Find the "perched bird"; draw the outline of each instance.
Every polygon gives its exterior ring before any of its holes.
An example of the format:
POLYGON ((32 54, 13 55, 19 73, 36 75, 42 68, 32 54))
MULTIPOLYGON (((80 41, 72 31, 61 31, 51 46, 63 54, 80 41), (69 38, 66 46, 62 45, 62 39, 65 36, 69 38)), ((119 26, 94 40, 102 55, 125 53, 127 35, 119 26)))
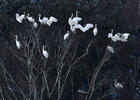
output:
POLYGON ((42 24, 47 25, 48 18, 47 17, 43 17, 41 20, 41 14, 39 14, 39 22, 42 24))
POLYGON ((113 30, 112 28, 111 33, 108 33, 108 38, 111 38, 112 41, 115 42, 120 40, 120 34, 118 33, 113 36, 113 30))
POLYGON ((23 19, 27 18, 26 17, 25 14, 19 15, 17 12, 16 14, 16 20, 20 23, 22 23, 23 19))
MULTIPOLYGON (((73 17, 73 13, 69 19, 68 22, 70 26, 70 29, 72 32, 75 32, 77 30, 75 28, 80 26, 76 26, 77 24, 79 24, 79 21, 81 21, 82 20, 82 18, 78 17, 78 15, 76 11, 76 17, 73 17)), ((81 27, 81 26, 80 27, 81 27)))
POLYGON ((47 58, 49 57, 48 53, 44 48, 44 44, 43 47, 42 52, 44 57, 47 58))
POLYGON ((84 94, 88 94, 88 92, 81 90, 77 90, 78 92, 84 94))
POLYGON ((97 24, 95 24, 95 29, 94 27, 93 32, 93 33, 95 37, 98 33, 97 24))
POLYGON ((34 23, 35 21, 35 19, 34 18, 29 16, 29 14, 27 14, 27 17, 28 21, 34 23))
POLYGON ((114 53, 115 53, 114 49, 112 49, 114 48, 108 45, 107 48, 109 52, 114 53))
POLYGON ((89 30, 91 28, 93 28, 93 24, 89 24, 91 23, 87 24, 85 25, 87 26, 83 27, 82 31, 85 32, 89 30))
POLYGON ((67 32, 64 36, 64 40, 68 39, 68 38, 70 34, 70 32, 68 30, 67 32))
POLYGON ((21 47, 21 45, 19 41, 18 42, 18 38, 16 34, 16 45, 19 50, 21 47))
POLYGON ((48 26, 51 26, 52 23, 56 23, 58 20, 54 17, 51 16, 48 20, 47 23, 48 26))
POLYGON ((115 88, 120 89, 124 88, 123 87, 123 86, 120 82, 119 84, 115 78, 114 84, 115 88))
POLYGON ((36 29, 38 25, 37 22, 33 22, 33 25, 36 29))

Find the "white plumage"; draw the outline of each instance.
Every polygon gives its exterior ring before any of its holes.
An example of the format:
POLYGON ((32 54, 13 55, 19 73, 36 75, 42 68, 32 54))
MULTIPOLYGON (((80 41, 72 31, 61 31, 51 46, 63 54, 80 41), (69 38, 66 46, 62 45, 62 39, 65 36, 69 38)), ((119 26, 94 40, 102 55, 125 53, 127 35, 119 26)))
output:
POLYGON ((123 35, 127 40, 130 34, 128 33, 124 33, 123 35))
POLYGON ((88 94, 88 92, 82 90, 78 90, 78 92, 84 94, 88 94))
MULTIPOLYGON (((70 29, 72 32, 75 32, 76 31, 76 27, 82 27, 77 24, 79 23, 79 21, 81 21, 82 20, 82 18, 78 17, 78 15, 76 11, 76 17, 73 17, 73 13, 69 19, 68 22, 70 26, 70 29), (78 26, 77 25, 78 25, 78 26)), ((82 29, 82 28, 81 29, 82 29)))
POLYGON ((116 35, 111 38, 113 40, 111 41, 117 42, 115 41, 120 41, 120 35, 118 34, 114 34, 116 35))
POLYGON ((73 28, 76 32, 76 29, 80 29, 82 32, 86 32, 87 31, 91 28, 93 28, 93 24, 86 24, 85 27, 81 26, 83 25, 77 24, 73 26, 73 28))
POLYGON ((73 26, 73 28, 74 30, 79 29, 82 31, 83 31, 83 26, 79 24, 77 24, 73 26))
POLYGON ((111 33, 108 33, 108 38, 112 38, 113 36, 113 29, 111 29, 111 33))
POLYGON ((19 41, 18 42, 18 38, 16 34, 16 45, 19 50, 21 47, 21 45, 19 41))
POLYGON ((52 16, 48 19, 47 24, 49 26, 51 26, 52 23, 56 23, 58 20, 54 17, 52 16))
POLYGON ((44 57, 47 58, 49 57, 48 53, 44 48, 44 44, 43 47, 42 52, 44 57))
POLYGON ((112 28, 111 33, 108 33, 108 38, 112 38, 110 39, 115 42, 118 41, 127 42, 127 40, 130 34, 128 33, 123 33, 125 34, 119 33, 118 33, 113 36, 113 30, 112 28))
POLYGON ((37 22, 33 22, 33 25, 36 29, 38 25, 37 22))
POLYGON ((112 28, 111 33, 108 33, 108 38, 111 38, 112 41, 115 42, 120 40, 120 34, 118 33, 113 36, 113 30, 112 28))
POLYGON ((115 79, 114 86, 118 89, 122 89, 123 87, 124 86, 120 83, 118 83, 115 79))
POLYGON ((107 48, 109 52, 114 53, 115 52, 113 48, 114 47, 112 47, 108 45, 107 48))
POLYGON ((41 20, 41 14, 39 14, 39 22, 42 24, 47 25, 48 18, 47 17, 43 17, 41 20))
POLYGON ((27 17, 28 21, 34 23, 35 21, 36 20, 32 17, 28 15, 30 14, 27 14, 27 17))
POLYGON ((93 24, 89 24, 91 23, 87 24, 85 25, 87 26, 83 27, 82 31, 85 32, 89 30, 91 28, 93 28, 93 24))
POLYGON ((120 41, 125 42, 127 42, 127 40, 130 34, 128 33, 121 34, 120 32, 120 41))
POLYGON ((95 24, 95 29, 94 27, 93 32, 93 33, 95 37, 98 33, 97 24, 95 24))
POLYGON ((67 32, 64 36, 64 40, 68 39, 68 38, 70 34, 70 32, 68 30, 67 32))
POLYGON ((73 32, 77 31, 76 30, 76 29, 80 29, 82 32, 86 32, 87 31, 91 28, 93 28, 93 24, 89 24, 91 23, 85 25, 83 28, 83 26, 79 24, 79 20, 80 21, 83 19, 79 17, 78 16, 78 11, 76 11, 76 17, 73 17, 73 13, 71 16, 68 21, 68 22, 70 26, 70 30, 73 32))
POLYGON ((25 14, 19 15, 17 12, 16 15, 16 20, 20 23, 22 23, 23 19, 25 19, 25 14))
POLYGON ((73 17, 73 13, 69 19, 69 24, 75 25, 79 23, 80 20, 81 22, 82 18, 78 17, 78 11, 76 11, 76 17, 73 17))

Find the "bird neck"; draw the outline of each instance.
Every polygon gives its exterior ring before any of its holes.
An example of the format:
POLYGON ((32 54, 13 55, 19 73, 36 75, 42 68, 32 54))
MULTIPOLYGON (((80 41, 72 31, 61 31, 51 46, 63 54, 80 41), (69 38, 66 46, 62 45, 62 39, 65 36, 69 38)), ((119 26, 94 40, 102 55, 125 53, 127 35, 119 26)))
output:
POLYGON ((97 25, 95 25, 95 28, 97 28, 97 25))
POLYGON ((18 38, 17 37, 16 35, 16 42, 18 38))
POLYGON ((73 17, 73 13, 70 18, 71 20, 73 17))
POLYGON ((29 14, 27 14, 27 17, 29 17, 29 14))
POLYGON ((19 14, 16 14, 16 18, 19 18, 19 14))
POLYGON ((41 21, 41 15, 39 13, 39 21, 41 21))
POLYGON ((43 51, 45 51, 44 46, 43 47, 43 51))
POLYGON ((78 17, 78 11, 76 11, 76 17, 78 17))
POLYGON ((115 86, 117 84, 117 80, 115 80, 114 82, 115 86))

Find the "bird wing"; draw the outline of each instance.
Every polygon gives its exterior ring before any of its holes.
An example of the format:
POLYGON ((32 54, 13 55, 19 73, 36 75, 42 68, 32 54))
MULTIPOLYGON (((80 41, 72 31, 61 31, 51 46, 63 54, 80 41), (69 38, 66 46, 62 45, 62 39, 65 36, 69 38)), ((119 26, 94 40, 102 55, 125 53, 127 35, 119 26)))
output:
POLYGON ((86 24, 86 25, 83 29, 84 32, 88 31, 90 28, 93 28, 93 24, 86 24))
POLYGON ((52 24, 52 22, 57 22, 57 19, 56 18, 51 16, 49 19, 49 20, 52 24))
POLYGON ((79 24, 75 25, 74 26, 75 29, 80 29, 81 31, 85 31, 83 30, 83 26, 79 24))
POLYGON ((18 17, 16 20, 20 23, 22 23, 22 19, 21 21, 18 17))
POLYGON ((79 17, 75 17, 72 19, 74 22, 78 22, 82 20, 83 19, 79 17))
POLYGON ((20 17, 22 19, 26 18, 24 17, 26 16, 22 14, 20 17))
POLYGON ((27 17, 27 18, 30 22, 34 22, 35 20, 35 19, 31 17, 27 17))
POLYGON ((127 37, 131 34, 127 33, 124 33, 123 36, 127 39, 129 38, 127 37))
POLYGON ((43 20, 44 21, 48 21, 48 18, 47 17, 43 17, 42 21, 43 20))

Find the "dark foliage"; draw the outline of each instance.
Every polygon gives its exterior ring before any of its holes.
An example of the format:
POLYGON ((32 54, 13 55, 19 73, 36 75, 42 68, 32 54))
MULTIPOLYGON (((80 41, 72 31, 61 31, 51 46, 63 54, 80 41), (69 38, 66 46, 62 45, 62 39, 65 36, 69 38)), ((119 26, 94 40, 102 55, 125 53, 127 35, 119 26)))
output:
MULTIPOLYGON (((97 23, 99 28, 99 34, 94 38, 92 32, 83 33, 79 31, 76 34, 78 37, 77 41, 73 35, 72 37, 73 41, 74 41, 70 49, 70 54, 73 54, 77 48, 75 59, 71 61, 71 57, 67 55, 65 59, 66 64, 64 69, 62 79, 65 78, 65 73, 69 65, 77 58, 82 55, 90 42, 91 41, 95 41, 91 45, 89 49, 88 54, 83 58, 78 61, 72 68, 63 92, 63 97, 62 95, 61 100, 85 100, 86 94, 80 94, 77 90, 81 89, 87 92, 91 77, 104 56, 105 52, 105 49, 108 44, 114 45, 117 51, 113 56, 111 56, 110 60, 104 63, 103 67, 100 71, 98 76, 96 82, 97 83, 103 80, 103 82, 95 91, 92 96, 91 100, 105 100, 140 100, 140 0, 0 0, 0 61, 0 100, 2 97, 1 90, 3 91, 3 95, 5 98, 5 100, 16 100, 14 96, 15 95, 17 96, 17 100, 23 100, 22 95, 18 90, 17 86, 11 82, 10 85, 13 90, 15 94, 9 90, 9 88, 6 83, 5 78, 2 74, 4 73, 2 66, 4 65, 8 71, 12 75, 14 79, 17 83, 23 90, 27 97, 29 96, 28 89, 27 91, 28 85, 26 82, 26 78, 22 76, 20 70, 22 70, 25 74, 29 74, 26 69, 25 64, 18 59, 15 55, 21 56, 19 51, 15 48, 15 34, 19 35, 21 40, 25 40, 22 36, 30 34, 37 33, 39 32, 40 36, 39 40, 41 45, 45 44, 46 48, 49 48, 49 52, 51 56, 47 61, 46 65, 41 64, 40 66, 47 66, 42 70, 49 70, 48 75, 48 80, 51 88, 55 80, 57 72, 56 63, 57 57, 55 57, 56 51, 60 48, 55 44, 58 44, 61 48, 63 41, 59 38, 65 34, 68 29, 69 31, 69 26, 66 24, 71 14, 78 10, 79 12, 79 16, 83 17, 82 24, 89 22, 94 24, 97 23), (15 18, 15 12, 20 14, 24 12, 29 13, 37 19, 40 12, 44 16, 56 16, 59 20, 59 22, 51 27, 42 26, 40 25, 38 30, 33 30, 30 24, 26 21, 22 24, 18 23, 15 18), (119 42, 115 44, 110 41, 107 36, 110 31, 110 29, 114 29, 115 32, 127 32, 131 34, 129 39, 127 43, 121 43, 119 42), (124 85, 124 88, 120 90, 115 90, 114 86, 113 86, 115 78, 124 85), (103 98, 98 98, 103 96, 105 92, 113 90, 113 93, 108 95, 103 98), (55 39, 60 41, 52 41, 55 39), (53 37, 54 34, 57 37, 53 37), (46 67, 49 66, 49 69, 46 67)), ((41 81, 42 73, 37 80, 36 87, 40 90, 42 83, 42 79, 41 81)), ((43 100, 49 100, 46 88, 45 90, 46 94, 43 94, 43 100)), ((52 100, 56 100, 58 91, 54 90, 52 100)), ((43 58, 39 56, 39 53, 35 51, 34 53, 38 61, 43 58)), ((41 67, 40 70, 34 70, 35 76, 38 71, 42 72, 41 71, 41 67)), ((33 42, 29 45, 32 47, 35 40, 33 38, 33 42)), ((37 47, 34 48, 38 49, 37 47)))

